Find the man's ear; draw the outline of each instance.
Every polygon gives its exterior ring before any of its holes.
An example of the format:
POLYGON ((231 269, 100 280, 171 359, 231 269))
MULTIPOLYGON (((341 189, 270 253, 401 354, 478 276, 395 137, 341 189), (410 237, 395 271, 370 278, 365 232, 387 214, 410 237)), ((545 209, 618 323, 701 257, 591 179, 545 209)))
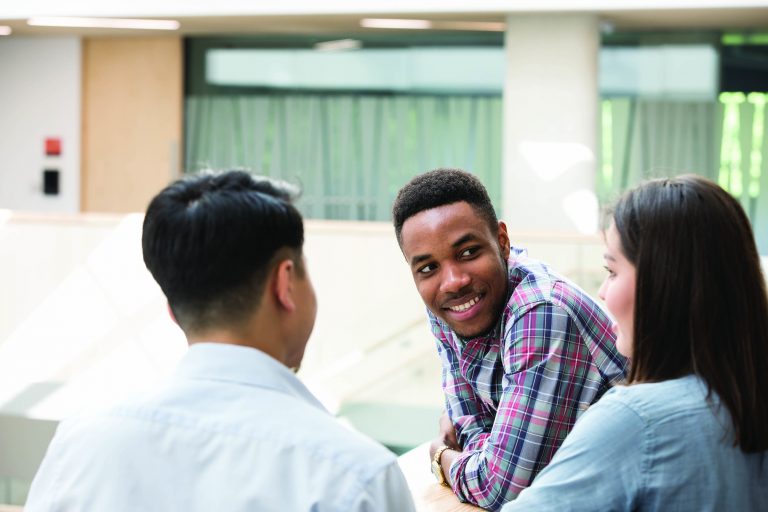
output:
POLYGON ((498 240, 502 256, 506 261, 509 257, 510 251, 510 240, 508 234, 506 224, 502 221, 498 221, 498 240))
POLYGON ((296 309, 296 304, 293 295, 294 289, 293 284, 296 277, 296 264, 290 259, 286 259, 279 262, 275 268, 273 280, 271 287, 277 304, 284 309, 291 312, 296 309))
POLYGON ((178 325, 178 322, 172 309, 169 303, 167 303, 167 310, 170 317, 173 322, 178 325))

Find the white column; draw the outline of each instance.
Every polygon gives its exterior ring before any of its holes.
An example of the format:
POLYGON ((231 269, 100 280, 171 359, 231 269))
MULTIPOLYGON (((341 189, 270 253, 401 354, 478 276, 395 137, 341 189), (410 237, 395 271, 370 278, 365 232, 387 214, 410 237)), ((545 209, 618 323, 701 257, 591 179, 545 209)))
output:
POLYGON ((504 90, 502 216, 512 231, 591 233, 597 229, 598 215, 595 187, 595 174, 597 166, 597 142, 599 23, 597 16, 592 14, 517 14, 508 16, 505 45, 507 67, 504 90))

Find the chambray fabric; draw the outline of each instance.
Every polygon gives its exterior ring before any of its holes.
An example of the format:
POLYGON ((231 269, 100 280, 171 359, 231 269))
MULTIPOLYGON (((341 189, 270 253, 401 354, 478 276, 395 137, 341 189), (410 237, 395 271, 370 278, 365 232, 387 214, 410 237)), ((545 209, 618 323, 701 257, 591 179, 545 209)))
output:
POLYGON ((82 511, 228 511, 337 511, 413 511, 411 495, 394 455, 378 444, 340 425, 287 367, 256 349, 222 344, 202 343, 192 345, 168 383, 157 391, 103 413, 65 421, 60 426, 32 486, 25 512, 82 511))
POLYGON ((734 446, 727 409, 720 407, 716 395, 707 400, 706 386, 698 377, 691 375, 679 379, 612 389, 580 419, 551 462, 518 498, 504 507, 503 512, 526 511, 689 511, 693 512, 724 511, 768 511, 768 453, 746 454, 734 446))
POLYGON ((514 499, 552 458, 580 414, 600 397, 612 384, 621 381, 625 375, 626 361, 617 351, 609 317, 588 295, 538 261, 528 258, 524 250, 512 248, 508 265, 508 299, 498 323, 488 335, 464 340, 430 312, 429 317, 443 366, 442 382, 447 410, 456 430, 462 453, 450 467, 453 489, 459 499, 496 511, 506 502, 514 499))

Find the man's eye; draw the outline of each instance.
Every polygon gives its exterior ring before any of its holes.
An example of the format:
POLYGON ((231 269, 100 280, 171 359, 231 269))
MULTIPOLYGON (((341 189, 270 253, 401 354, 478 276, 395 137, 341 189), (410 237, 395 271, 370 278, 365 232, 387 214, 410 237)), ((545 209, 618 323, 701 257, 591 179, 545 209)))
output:
POLYGON ((467 257, 472 255, 477 252, 478 248, 476 247, 470 247, 465 249, 460 253, 461 258, 462 257, 467 257))
POLYGON ((434 264, 429 264, 424 266, 417 269, 417 273, 424 274, 426 274, 434 270, 435 266, 434 264))

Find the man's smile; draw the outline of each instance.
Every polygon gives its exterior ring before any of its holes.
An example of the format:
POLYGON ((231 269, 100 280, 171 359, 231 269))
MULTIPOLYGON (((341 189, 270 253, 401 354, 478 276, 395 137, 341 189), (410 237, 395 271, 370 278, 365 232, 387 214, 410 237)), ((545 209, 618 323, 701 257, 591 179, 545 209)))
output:
POLYGON ((468 300, 462 303, 455 305, 450 306, 446 306, 445 309, 448 309, 454 312, 463 312, 469 309, 476 304, 481 300, 482 296, 481 294, 476 294, 468 300))
POLYGON ((447 301, 443 308, 444 314, 450 318, 454 322, 465 322, 476 317, 483 309, 485 293, 479 293, 475 292, 455 300, 447 301))
POLYGON ((452 310, 452 311, 459 312, 465 311, 475 304, 480 300, 480 299, 479 295, 478 297, 474 298, 467 302, 461 305, 448 308, 452 310))

